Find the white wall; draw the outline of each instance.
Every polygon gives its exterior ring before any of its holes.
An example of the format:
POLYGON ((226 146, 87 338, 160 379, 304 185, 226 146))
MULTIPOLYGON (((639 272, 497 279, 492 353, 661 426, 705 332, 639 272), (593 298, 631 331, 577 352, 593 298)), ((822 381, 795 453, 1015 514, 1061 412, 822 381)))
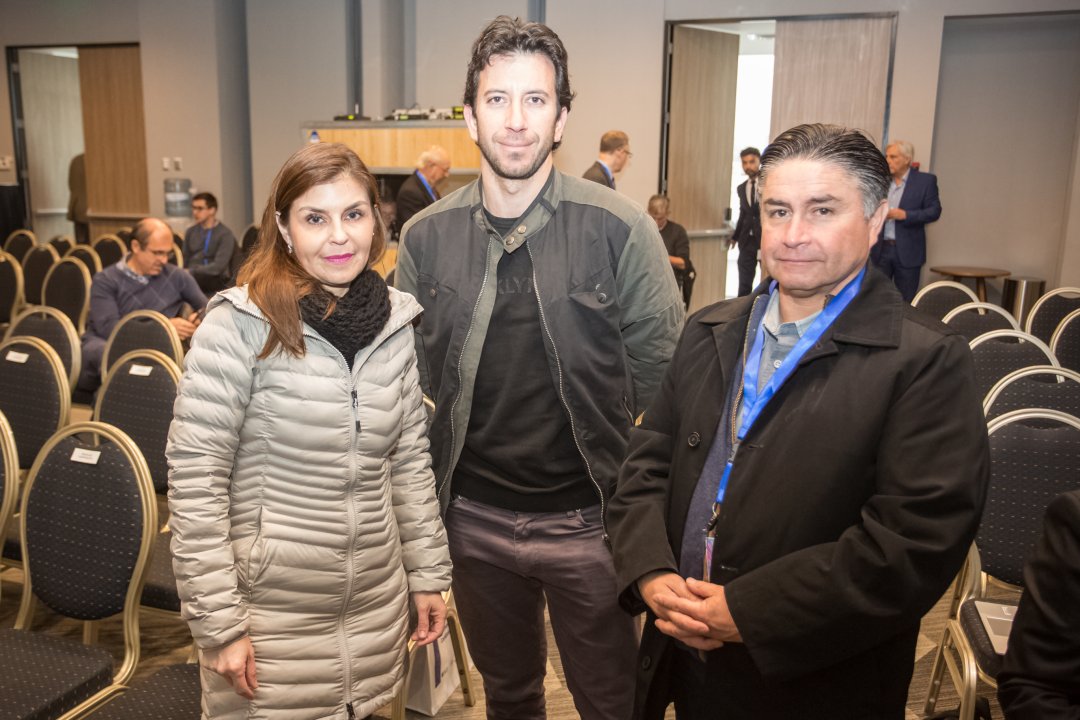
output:
POLYGON ((394 110, 403 106, 405 89, 405 25, 404 4, 398 0, 365 0, 362 5, 363 99, 362 113, 373 119, 383 118, 394 110))
POLYGON ((345 0, 307 0, 301 3, 290 0, 251 0, 247 5, 247 36, 251 138, 252 198, 254 218, 258 221, 266 204, 273 179, 285 160, 303 144, 301 129, 304 122, 329 119, 349 110, 347 19, 345 0))

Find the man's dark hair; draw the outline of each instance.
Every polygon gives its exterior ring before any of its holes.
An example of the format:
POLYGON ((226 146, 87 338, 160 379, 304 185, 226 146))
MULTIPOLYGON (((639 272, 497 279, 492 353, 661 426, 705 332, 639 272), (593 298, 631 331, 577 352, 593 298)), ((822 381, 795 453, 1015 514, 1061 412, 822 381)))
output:
POLYGON ((475 106, 480 73, 491 63, 492 58, 496 56, 534 53, 544 55, 554 65, 556 95, 560 107, 569 111, 574 95, 570 88, 567 53, 559 37, 546 25, 501 15, 493 20, 481 33, 473 45, 471 59, 468 66, 464 98, 464 105, 475 106))
POLYGON ((205 201, 208 209, 218 209, 218 204, 215 196, 208 192, 200 192, 192 197, 192 202, 199 200, 205 201))
POLYGON ((888 195, 890 179, 890 171, 884 156, 871 140, 860 131, 828 124, 803 124, 785 131, 769 144, 761 158, 760 181, 764 187, 770 169, 786 160, 795 159, 811 160, 828 163, 836 166, 851 176, 858 186, 863 199, 864 215, 868 219, 888 195))
POLYGON ((761 152, 755 147, 749 146, 740 151, 740 158, 744 158, 747 156, 751 156, 761 157, 761 152))

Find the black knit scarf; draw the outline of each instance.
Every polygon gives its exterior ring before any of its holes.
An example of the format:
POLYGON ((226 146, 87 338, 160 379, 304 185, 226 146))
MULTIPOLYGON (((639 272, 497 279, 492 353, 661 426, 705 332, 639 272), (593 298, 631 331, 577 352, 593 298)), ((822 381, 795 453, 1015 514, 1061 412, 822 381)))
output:
POLYGON ((329 317, 324 317, 332 296, 325 291, 310 294, 298 300, 303 320, 340 351, 345 358, 350 370, 356 353, 371 342, 383 328, 389 319, 391 309, 387 285, 375 270, 366 269, 353 281, 345 295, 337 299, 336 306, 329 317))

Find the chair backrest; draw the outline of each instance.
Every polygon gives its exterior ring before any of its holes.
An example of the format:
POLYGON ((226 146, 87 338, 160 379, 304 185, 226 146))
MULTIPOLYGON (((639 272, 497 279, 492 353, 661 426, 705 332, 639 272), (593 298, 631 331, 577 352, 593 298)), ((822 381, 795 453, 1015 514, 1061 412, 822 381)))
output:
POLYGON ((25 469, 31 465, 41 448, 52 434, 67 423, 71 394, 61 361, 54 350, 41 339, 17 335, 0 343, 0 411, 5 414, 14 434, 21 466, 25 469))
POLYGON ((18 456, 13 433, 5 415, 0 411, 0 544, 8 537, 8 526, 16 508, 19 495, 19 479, 20 473, 18 456))
POLYGON ((1080 417, 1080 373, 1052 365, 1039 365, 1016 370, 1001 378, 984 397, 984 413, 988 421, 1013 410, 1028 408, 1042 408, 1056 410, 1080 417))
POLYGON ((74 388, 81 369, 81 347, 79 335, 70 319, 60 310, 46 306, 31 306, 19 314, 12 322, 4 339, 26 336, 37 338, 46 342, 56 353, 62 364, 69 387, 74 388))
POLYGON ((182 366, 183 350, 179 337, 173 325, 159 312, 148 310, 139 310, 124 316, 115 326, 109 337, 102 357, 101 367, 102 377, 108 372, 112 359, 116 359, 133 350, 151 349, 160 351, 175 361, 178 366, 182 366))
POLYGON ((1080 488, 1080 419, 1054 410, 1024 409, 1005 413, 988 424, 991 459, 991 480, 976 542, 983 572, 1013 585, 1023 586, 1023 568, 1038 538, 1046 508, 1055 497, 1064 492, 1080 488))
POLYGON ((1073 311, 1080 309, 1080 287, 1063 287, 1049 291, 1037 300, 1033 306, 1027 318, 1025 328, 1027 332, 1050 344, 1054 332, 1062 320, 1073 311))
POLYGON ((125 255, 128 249, 126 244, 121 238, 114 234, 102 234, 92 244, 92 248, 97 252, 101 260, 102 268, 106 268, 119 262, 125 255))
POLYGON ((84 422, 66 427, 47 441, 28 475, 21 505, 20 529, 24 561, 24 586, 15 628, 26 630, 31 626, 35 598, 65 617, 91 622, 123 613, 125 655, 120 670, 113 676, 116 683, 128 680, 139 658, 138 606, 147 564, 157 533, 157 512, 149 472, 138 448, 122 431, 102 423, 84 422))
POLYGON ((58 309, 66 314, 75 326, 79 335, 84 334, 89 307, 91 284, 91 275, 85 264, 77 258, 67 256, 51 267, 45 278, 42 291, 42 304, 58 309))
POLYGON ((28 250, 37 245, 36 236, 31 230, 19 229, 10 233, 6 239, 3 247, 4 251, 9 253, 21 262, 23 257, 28 250))
POLYGON ((956 330, 970 341, 982 334, 995 330, 1004 329, 1020 330, 1019 325, 1009 312, 998 306, 990 303, 974 302, 961 305, 948 312, 943 318, 943 322, 956 330))
POLYGON ((60 257, 65 256, 75 244, 73 238, 69 236, 60 234, 55 236, 49 240, 49 244, 55 249, 60 257))
POLYGON ((68 252, 65 257, 73 257, 77 258, 83 262, 92 276, 103 269, 101 257, 93 247, 89 245, 74 245, 68 252))
POLYGON ((45 278, 52 266, 59 261, 59 256, 54 248, 48 245, 32 247, 24 256, 22 262, 24 282, 24 295, 28 304, 42 304, 42 290, 45 278))
POLYGON ((18 313, 24 301, 24 285, 21 265, 15 257, 5 251, 0 250, 0 324, 8 323, 14 315, 18 313))
POLYGON ((930 314, 939 319, 943 318, 947 313, 961 305, 979 302, 978 298, 972 290, 961 283, 946 280, 932 283, 922 288, 914 297, 911 304, 921 310, 930 314))
POLYGON ((970 341, 979 396, 984 398, 996 382, 1014 370, 1037 365, 1058 365, 1057 361, 1048 347, 1035 337, 1016 330, 996 330, 982 334, 970 341))
POLYGON ((1053 333, 1050 344, 1051 349, 1062 366, 1071 369, 1080 370, 1080 309, 1068 314, 1060 323, 1053 333))
POLYGON ((168 467, 164 456, 181 371, 172 359, 157 350, 139 350, 127 353, 112 364, 97 395, 93 419, 118 427, 129 435, 141 451, 147 463, 156 493, 164 495, 168 488, 168 467))
MULTIPOLYGON (((184 268, 184 260, 181 241, 175 241, 170 251, 168 262, 180 268, 184 268)), ((174 241, 177 236, 174 235, 174 241)))
POLYGON ((258 225, 252 224, 244 232, 241 245, 245 259, 254 247, 258 238, 258 225))

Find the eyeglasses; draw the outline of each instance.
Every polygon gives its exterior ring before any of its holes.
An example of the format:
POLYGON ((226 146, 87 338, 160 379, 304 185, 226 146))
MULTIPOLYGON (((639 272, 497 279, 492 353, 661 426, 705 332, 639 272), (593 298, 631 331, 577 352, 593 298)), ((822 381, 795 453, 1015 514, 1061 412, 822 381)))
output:
POLYGON ((192 205, 192 210, 195 212, 200 212, 208 210, 208 206, 203 205, 199 206, 195 205, 192 205))
POLYGON ((625 153, 626 157, 629 159, 633 157, 633 154, 628 147, 624 147, 619 149, 625 153))

